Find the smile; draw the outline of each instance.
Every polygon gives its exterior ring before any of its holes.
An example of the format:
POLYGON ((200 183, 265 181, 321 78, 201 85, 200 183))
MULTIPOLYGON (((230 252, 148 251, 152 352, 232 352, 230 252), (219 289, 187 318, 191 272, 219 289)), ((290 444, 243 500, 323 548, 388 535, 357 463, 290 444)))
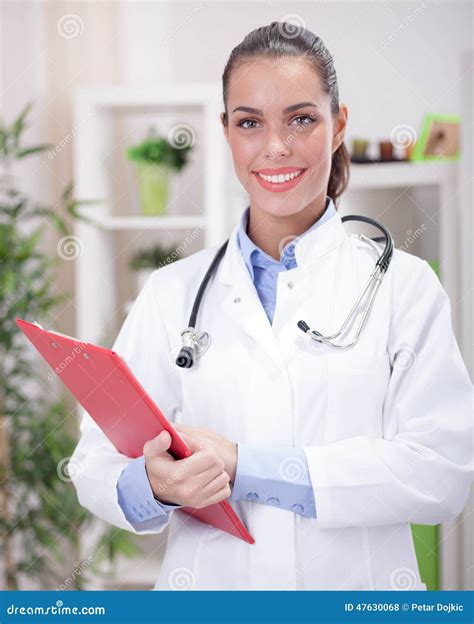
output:
POLYGON ((273 192, 279 192, 286 191, 296 186, 300 181, 308 169, 300 169, 289 173, 274 175, 267 175, 257 172, 253 172, 262 187, 273 192))

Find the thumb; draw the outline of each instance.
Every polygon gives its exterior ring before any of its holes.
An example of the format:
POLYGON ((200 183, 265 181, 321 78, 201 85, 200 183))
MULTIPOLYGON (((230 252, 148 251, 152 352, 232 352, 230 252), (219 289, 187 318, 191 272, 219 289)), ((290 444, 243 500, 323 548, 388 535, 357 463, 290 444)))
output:
POLYGON ((168 455, 167 451, 171 445, 172 439, 171 434, 166 430, 162 430, 160 434, 146 443, 143 450, 145 455, 151 458, 166 454, 168 455))

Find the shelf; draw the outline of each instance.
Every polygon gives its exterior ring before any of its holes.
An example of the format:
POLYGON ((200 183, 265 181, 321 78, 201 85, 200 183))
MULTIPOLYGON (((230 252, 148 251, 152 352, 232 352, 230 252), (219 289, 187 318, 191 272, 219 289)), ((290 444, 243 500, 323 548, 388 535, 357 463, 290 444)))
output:
POLYGON ((350 176, 348 190, 361 190, 420 186, 439 185, 444 178, 454 175, 456 168, 456 164, 447 162, 421 162, 387 162, 385 163, 363 164, 351 163, 350 176))
POLYGON ((165 215, 163 216, 127 216, 105 217, 97 217, 93 219, 96 226, 102 229, 111 231, 124 230, 149 230, 154 229, 158 230, 163 229, 169 230, 174 229, 207 228, 206 218, 199 216, 175 216, 165 215))

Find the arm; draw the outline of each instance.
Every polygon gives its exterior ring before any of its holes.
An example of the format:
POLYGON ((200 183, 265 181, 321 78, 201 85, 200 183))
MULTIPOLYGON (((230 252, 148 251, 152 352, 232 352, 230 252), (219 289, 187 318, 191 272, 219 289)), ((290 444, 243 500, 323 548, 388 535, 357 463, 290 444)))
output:
POLYGON ((399 299, 390 329, 389 344, 390 359, 394 362, 384 404, 384 438, 361 436, 341 440, 325 445, 304 447, 318 505, 318 526, 325 528, 383 525, 406 522, 436 524, 452 518, 461 512, 468 496, 472 475, 472 386, 452 331, 449 300, 438 279, 427 263, 422 261, 415 268, 414 275, 398 286, 399 299), (411 366, 397 366, 395 356, 400 347, 411 350, 415 357, 411 366))
POLYGON ((145 464, 144 457, 140 456, 129 463, 122 473, 117 484, 117 496, 119 504, 127 520, 137 529, 143 528, 146 526, 153 529, 158 527, 167 522, 169 514, 175 509, 181 507, 172 503, 166 504, 155 498, 147 475, 145 464))
POLYGON ((279 507, 309 517, 316 518, 316 512, 314 496, 305 456, 303 449, 293 447, 277 446, 251 445, 239 443, 236 475, 232 491, 231 500, 247 500, 279 507))

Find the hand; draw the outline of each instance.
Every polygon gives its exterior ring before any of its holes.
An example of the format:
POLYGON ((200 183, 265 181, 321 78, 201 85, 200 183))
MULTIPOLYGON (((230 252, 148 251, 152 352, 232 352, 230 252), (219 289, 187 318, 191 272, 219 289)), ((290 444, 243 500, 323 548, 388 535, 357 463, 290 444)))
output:
POLYGON ((173 426, 183 439, 188 446, 192 443, 197 444, 211 445, 211 446, 223 461, 225 466, 225 470, 229 476, 231 483, 234 483, 236 474, 237 464, 237 445, 231 441, 217 433, 209 429, 205 428, 191 426, 180 423, 173 423, 173 426))
POLYGON ((193 454, 186 458, 177 461, 167 452, 172 440, 170 433, 165 430, 144 445, 143 450, 146 471, 155 497, 161 502, 183 505, 199 509, 220 502, 230 496, 229 476, 224 469, 224 463, 219 457, 211 445, 197 443, 194 438, 185 441, 193 454))

